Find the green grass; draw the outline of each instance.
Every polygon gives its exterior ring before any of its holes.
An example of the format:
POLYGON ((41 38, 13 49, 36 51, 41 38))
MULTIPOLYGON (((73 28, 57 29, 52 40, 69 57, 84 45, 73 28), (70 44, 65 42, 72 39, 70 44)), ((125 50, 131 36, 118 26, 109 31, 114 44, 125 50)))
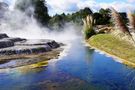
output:
POLYGON ((135 47, 131 45, 131 44, 117 38, 116 38, 110 34, 97 34, 99 35, 92 36, 88 41, 88 43, 92 46, 104 51, 110 54, 114 55, 123 59, 127 61, 131 62, 135 64, 135 47))

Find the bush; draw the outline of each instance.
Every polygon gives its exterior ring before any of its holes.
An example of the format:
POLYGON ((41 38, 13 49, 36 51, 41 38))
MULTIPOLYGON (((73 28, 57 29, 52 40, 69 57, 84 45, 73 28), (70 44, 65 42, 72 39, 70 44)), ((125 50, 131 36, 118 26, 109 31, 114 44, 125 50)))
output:
POLYGON ((90 38, 91 36, 96 34, 94 28, 93 29, 94 25, 94 21, 92 16, 88 15, 84 20, 83 18, 84 28, 84 32, 85 38, 86 40, 90 38))
POLYGON ((96 34, 93 28, 88 28, 84 31, 85 37, 86 40, 90 38, 92 36, 96 34))

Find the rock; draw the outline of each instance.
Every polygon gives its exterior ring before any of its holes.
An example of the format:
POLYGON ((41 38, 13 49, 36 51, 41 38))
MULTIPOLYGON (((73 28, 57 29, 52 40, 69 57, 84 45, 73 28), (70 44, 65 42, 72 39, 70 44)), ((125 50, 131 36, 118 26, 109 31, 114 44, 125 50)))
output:
POLYGON ((53 40, 43 39, 32 39, 34 40, 30 39, 25 40, 27 41, 21 42, 17 42, 16 45, 22 45, 27 46, 40 45, 48 45, 48 43, 53 44, 53 40))
POLYGON ((11 38, 7 36, 9 35, 5 34, 0 34, 0 48, 5 48, 14 46, 15 42, 18 42, 26 40, 27 39, 17 38, 11 38))
POLYGON ((6 35, 8 34, 0 34, 0 39, 6 38, 10 38, 6 35))
POLYGON ((35 54, 47 52, 52 50, 53 49, 60 47, 60 44, 59 44, 53 40, 43 39, 34 39, 32 40, 20 38, 12 38, 7 36, 7 34, 0 34, 0 55, 14 55, 18 54, 16 55, 23 54, 35 54))
POLYGON ((59 44, 54 41, 49 42, 47 44, 52 48, 56 48, 60 46, 59 44))
POLYGON ((14 42, 18 42, 25 41, 27 39, 19 38, 7 38, 7 40, 14 42))
POLYGON ((113 27, 112 27, 108 25, 96 25, 97 34, 98 33, 109 33, 113 31, 114 31, 113 27))
POLYGON ((0 48, 4 48, 14 46, 14 43, 12 41, 8 40, 0 40, 0 48))
POLYGON ((27 54, 40 53, 47 52, 53 50, 48 46, 15 46, 13 47, 7 48, 0 50, 0 55, 10 55, 19 54, 17 55, 22 54, 27 54))

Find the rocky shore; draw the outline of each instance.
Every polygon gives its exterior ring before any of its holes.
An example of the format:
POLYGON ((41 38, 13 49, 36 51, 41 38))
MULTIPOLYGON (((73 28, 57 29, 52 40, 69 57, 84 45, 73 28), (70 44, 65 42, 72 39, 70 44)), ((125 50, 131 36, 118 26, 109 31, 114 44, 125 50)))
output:
POLYGON ((20 54, 18 55, 22 54, 26 54, 39 53, 51 51, 53 49, 60 47, 60 45, 56 42, 53 40, 40 39, 38 40, 29 40, 21 38, 13 38, 9 37, 5 34, 0 34, 0 55, 11 55, 18 54, 16 55, 20 54))
POLYGON ((62 48, 60 48, 61 44, 54 41, 55 40, 42 39, 32 40, 21 38, 12 38, 10 37, 6 34, 0 34, 0 69, 7 68, 11 68, 27 65, 38 63, 38 62, 47 61, 54 58, 57 58, 59 54, 62 50, 62 48))

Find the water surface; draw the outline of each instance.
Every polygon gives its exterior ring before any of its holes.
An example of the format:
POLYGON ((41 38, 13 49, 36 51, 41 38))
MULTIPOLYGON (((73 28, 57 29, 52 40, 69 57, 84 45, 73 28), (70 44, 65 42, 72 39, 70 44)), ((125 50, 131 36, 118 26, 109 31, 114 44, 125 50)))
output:
POLYGON ((73 41, 70 49, 67 55, 59 60, 55 60, 54 62, 50 62, 48 66, 46 67, 31 69, 26 68, 12 69, 8 69, 5 71, 0 71, 0 90, 135 90, 135 69, 132 68, 115 61, 114 59, 98 52, 94 52, 96 51, 92 49, 90 49, 83 44, 80 39, 76 39, 78 40, 73 41))

